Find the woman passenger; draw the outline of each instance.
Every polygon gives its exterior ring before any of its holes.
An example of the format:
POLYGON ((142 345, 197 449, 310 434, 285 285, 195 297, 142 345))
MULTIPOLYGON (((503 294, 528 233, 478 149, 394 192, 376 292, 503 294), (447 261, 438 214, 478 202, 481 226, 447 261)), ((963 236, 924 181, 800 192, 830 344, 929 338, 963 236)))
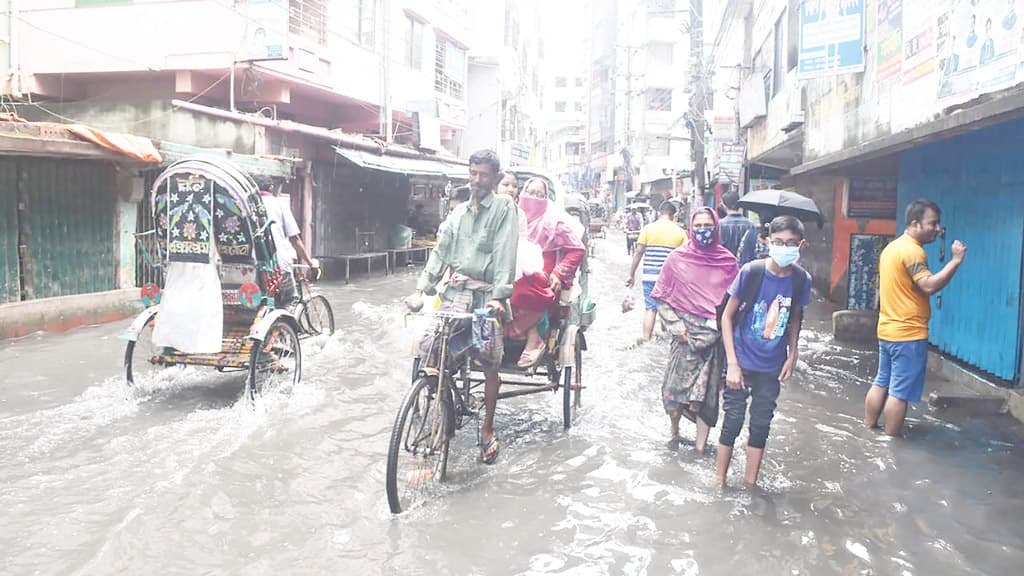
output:
POLYGON ((516 339, 526 338, 526 345, 518 363, 520 369, 536 365, 544 354, 545 345, 537 326, 543 315, 555 304, 560 292, 571 287, 576 271, 585 255, 586 251, 571 217, 562 209, 549 200, 549 192, 545 181, 539 178, 531 178, 525 185, 519 197, 520 216, 525 216, 526 239, 539 247, 543 257, 542 270, 526 271, 515 283, 513 295, 510 299, 513 319, 506 333, 510 337, 516 339))

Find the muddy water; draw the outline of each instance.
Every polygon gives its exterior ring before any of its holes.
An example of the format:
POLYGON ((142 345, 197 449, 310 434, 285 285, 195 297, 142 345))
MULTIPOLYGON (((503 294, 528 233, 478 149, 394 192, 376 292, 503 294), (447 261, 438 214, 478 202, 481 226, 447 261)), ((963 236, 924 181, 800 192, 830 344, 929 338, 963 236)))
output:
MULTIPOLYGON (((558 395, 512 399, 499 406, 498 431, 503 441, 501 459, 493 468, 474 463, 472 424, 456 440, 453 482, 442 499, 404 516, 391 517, 384 496, 384 461, 390 428, 408 379, 411 332, 405 328, 398 300, 413 288, 413 272, 320 288, 333 302, 341 329, 335 336, 304 341, 304 379, 295 389, 263 398, 254 407, 240 401, 243 379, 195 370, 175 371, 126 393, 121 383, 122 341, 115 338, 126 322, 0 343, 0 574, 786 574, 1015 574, 1024 566, 1024 493, 1021 430, 1005 418, 947 420, 918 409, 911 413, 909 439, 896 441, 862 430, 859 413, 875 361, 872 354, 834 346, 823 323, 805 332, 803 371, 784 389, 768 448, 761 491, 712 488, 713 460, 665 450, 667 426, 658 395, 666 342, 630 348, 640 329, 640 312, 620 313, 627 262, 621 237, 600 241, 591 285, 600 307, 585 360, 584 406, 578 427, 562 432, 558 395)), ((730 481, 738 483, 744 458, 738 453, 730 481)))

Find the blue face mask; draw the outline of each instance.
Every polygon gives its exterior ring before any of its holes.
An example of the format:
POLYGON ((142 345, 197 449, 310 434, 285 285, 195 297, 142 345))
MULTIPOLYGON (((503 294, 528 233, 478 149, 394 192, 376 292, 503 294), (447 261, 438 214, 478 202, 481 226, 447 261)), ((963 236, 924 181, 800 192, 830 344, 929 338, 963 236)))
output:
POLYGON ((796 262, 799 257, 799 247, 777 246, 771 245, 769 248, 769 257, 780 267, 784 268, 790 266, 796 262))
POLYGON ((706 247, 712 244, 714 240, 714 229, 710 228, 693 229, 693 239, 698 245, 706 247))

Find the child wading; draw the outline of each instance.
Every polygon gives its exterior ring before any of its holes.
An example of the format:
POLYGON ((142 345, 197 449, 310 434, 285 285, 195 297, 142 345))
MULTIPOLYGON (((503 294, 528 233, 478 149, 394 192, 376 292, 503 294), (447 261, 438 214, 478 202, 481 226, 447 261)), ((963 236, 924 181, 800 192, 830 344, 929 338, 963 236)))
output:
POLYGON ((780 389, 780 383, 791 376, 797 361, 797 346, 804 307, 809 304, 811 276, 796 264, 804 241, 804 228, 798 219, 788 216, 779 216, 770 223, 769 255, 767 259, 753 261, 744 266, 728 290, 730 297, 722 319, 722 333, 727 362, 726 388, 723 393, 724 416, 717 462, 717 481, 724 486, 735 442, 744 423, 748 398, 750 398, 750 422, 744 482, 748 485, 756 485, 770 426, 780 389))

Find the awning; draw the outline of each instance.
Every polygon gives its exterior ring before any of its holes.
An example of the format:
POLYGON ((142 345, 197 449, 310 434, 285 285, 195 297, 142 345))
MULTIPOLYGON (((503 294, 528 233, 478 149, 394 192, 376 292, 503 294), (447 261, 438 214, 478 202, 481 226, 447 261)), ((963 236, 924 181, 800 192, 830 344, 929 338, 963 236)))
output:
POLYGON ((283 178, 289 180, 295 178, 296 166, 303 162, 299 159, 276 157, 258 156, 236 153, 229 150, 204 148, 165 141, 159 141, 159 150, 167 166, 182 159, 200 155, 228 159, 250 175, 255 175, 283 178))
POLYGON ((337 154, 356 165, 363 168, 399 174, 431 176, 455 177, 468 178, 467 168, 453 163, 444 162, 438 159, 416 158, 383 155, 357 150, 333 147, 337 154))

